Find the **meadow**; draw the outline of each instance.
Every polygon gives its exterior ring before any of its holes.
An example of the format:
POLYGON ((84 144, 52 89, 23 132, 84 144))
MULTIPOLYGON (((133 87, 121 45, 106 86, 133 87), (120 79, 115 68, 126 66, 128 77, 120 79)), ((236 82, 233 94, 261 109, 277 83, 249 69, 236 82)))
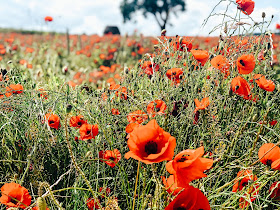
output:
MULTIPOLYGON (((264 30, 257 36, 252 34, 257 27, 263 29, 266 23, 249 27, 237 21, 221 26, 223 33, 220 37, 206 37, 168 36, 168 31, 163 30, 157 37, 145 37, 141 35, 73 35, 49 33, 33 34, 6 32, 0 33, 0 131, 1 135, 0 160, 0 184, 1 188, 0 209, 132 209, 280 209, 280 128, 279 124, 280 86, 280 36, 264 30)), ((238 9, 236 13, 248 16, 250 11, 238 9)))

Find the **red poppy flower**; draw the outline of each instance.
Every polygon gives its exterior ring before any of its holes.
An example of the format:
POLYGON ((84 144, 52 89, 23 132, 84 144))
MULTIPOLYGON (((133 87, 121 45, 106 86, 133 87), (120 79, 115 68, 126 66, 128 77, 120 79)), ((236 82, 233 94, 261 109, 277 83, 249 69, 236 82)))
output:
POLYGON ((47 113, 45 116, 45 120, 47 121, 49 126, 52 128, 57 129, 61 127, 60 123, 60 119, 58 115, 54 114, 47 113))
POLYGON ((187 210, 197 210, 201 209, 206 210, 211 210, 208 199, 206 197, 199 189, 195 188, 192 186, 187 186, 184 190, 184 191, 179 194, 165 209, 166 210, 180 210, 178 209, 187 210))
POLYGON ((260 88, 270 92, 273 92, 275 88, 275 85, 273 81, 271 80, 266 80, 265 76, 260 74, 255 74, 257 75, 254 75, 255 82, 257 83, 260 88))
POLYGON ((153 75, 154 72, 159 70, 159 65, 155 63, 153 63, 150 61, 145 61, 142 66, 142 69, 144 69, 144 72, 149 75, 153 75))
MULTIPOLYGON (((249 184, 251 183, 249 182, 254 182, 257 180, 257 176, 253 174, 251 170, 246 170, 244 171, 239 171, 237 175, 237 179, 238 179, 235 183, 233 187, 233 192, 241 191, 242 189, 248 185, 249 185, 251 186, 249 188, 245 193, 245 195, 249 195, 250 196, 250 200, 251 202, 255 200, 256 199, 259 192, 259 185, 256 183, 252 185, 249 184)), ((242 197, 239 200, 239 204, 240 208, 244 208, 248 206, 249 204, 249 202, 242 197)))
POLYGON ((84 117, 81 115, 77 115, 79 116, 74 116, 70 118, 70 127, 74 127, 79 128, 84 124, 87 124, 87 120, 84 120, 84 117))
POLYGON ((207 61, 209 57, 209 53, 205 50, 191 50, 191 52, 194 57, 197 61, 197 62, 201 63, 202 66, 204 66, 207 61))
POLYGON ((280 166, 280 148, 274 144, 272 143, 265 143, 265 144, 261 146, 258 152, 258 154, 260 161, 261 162, 266 165, 271 166, 271 168, 276 169, 278 169, 280 166))
POLYGON ((126 133, 131 133, 134 129, 135 128, 140 126, 140 124, 136 123, 131 123, 127 125, 125 131, 126 129, 126 133))
POLYGON ((89 124, 83 124, 80 128, 79 133, 80 131, 80 138, 81 140, 85 140, 94 139, 95 137, 98 133, 98 126, 97 124, 93 125, 89 124))
POLYGON ((112 108, 111 112, 112 112, 113 115, 119 115, 120 113, 118 109, 112 108))
POLYGON ((255 4, 255 2, 251 0, 236 0, 236 2, 238 5, 238 9, 240 9, 244 14, 248 14, 249 15, 253 12, 255 4))
POLYGON ((114 149, 112 152, 111 150, 101 151, 99 153, 99 158, 109 160, 107 161, 103 161, 112 168, 118 163, 121 158, 121 154, 118 149, 114 149))
POLYGON ((46 22, 50 22, 54 20, 53 19, 51 16, 47 16, 44 18, 46 22))
POLYGON ((183 72, 181 68, 171 68, 173 69, 169 69, 166 73, 166 75, 168 78, 169 79, 175 82, 175 84, 181 83, 180 82, 181 78, 182 80, 183 72))
POLYGON ((184 51, 185 48, 189 53, 191 51, 192 47, 192 43, 185 38, 182 38, 181 42, 178 40, 176 41, 175 46, 177 50, 184 51))
POLYGON ((201 101, 201 103, 198 99, 194 99, 195 105, 196 105, 195 112, 199 110, 203 110, 207 108, 210 104, 209 97, 205 97, 207 98, 203 98, 201 101))
POLYGON ((140 124, 147 120, 148 118, 147 114, 145 114, 145 112, 141 110, 138 110, 134 112, 128 114, 127 119, 130 123, 136 122, 136 123, 140 124))
POLYGON ((229 75, 230 74, 229 69, 230 65, 228 61, 225 57, 221 55, 218 55, 211 60, 211 64, 214 68, 218 69, 223 73, 225 74, 225 78, 227 78, 229 75))
POLYGON ((1 188, 2 195, 0 198, 0 202, 8 207, 16 207, 24 209, 30 205, 31 203, 31 197, 29 194, 27 189, 16 183, 5 183, 1 188))
POLYGON ((9 97, 13 94, 18 94, 22 93, 24 89, 22 85, 20 84, 12 84, 7 87, 6 88, 6 94, 5 92, 6 97, 9 97))
POLYGON ((279 122, 276 120, 272 120, 268 123, 272 126, 274 126, 279 122))
POLYGON ((185 150, 181 152, 175 156, 174 160, 170 161, 166 164, 166 168, 169 173, 174 175, 178 187, 187 187, 189 183, 193 180, 203 178, 201 177, 206 177, 207 175, 203 173, 206 169, 207 170, 211 168, 213 164, 213 160, 205 158, 202 158, 202 157, 204 153, 204 147, 202 146, 195 150, 189 149, 185 150))
POLYGON ((149 164, 161 162, 165 160, 171 160, 174 154, 174 150, 176 146, 176 139, 166 132, 157 124, 156 120, 153 119, 146 125, 135 128, 131 133, 127 143, 130 151, 124 155, 126 159, 133 158, 142 162, 149 164))
POLYGON ((99 205, 100 207, 100 201, 98 198, 96 201, 92 198, 88 198, 87 200, 87 204, 88 210, 100 209, 99 205))
POLYGON ((237 59, 237 67, 240 74, 248 74, 252 72, 254 70, 255 66, 255 59, 253 54, 245 54, 241 56, 237 59))
POLYGON ((280 30, 280 24, 276 24, 276 29, 280 30))
POLYGON ((231 90, 236 94, 241 96, 245 99, 249 99, 250 93, 250 87, 248 83, 245 79, 240 76, 236 76, 238 77, 233 78, 231 82, 231 90))
POLYGON ((165 114, 164 111, 165 111, 167 107, 165 102, 161 100, 157 100, 150 102, 147 106, 147 113, 152 115, 154 118, 155 114, 159 114, 160 115, 165 114))
POLYGON ((181 191, 183 191, 181 190, 185 188, 179 187, 178 188, 176 181, 175 183, 175 179, 174 175, 170 175, 169 178, 166 179, 165 177, 162 177, 162 180, 165 187, 168 193, 174 195, 174 196, 178 194, 181 191))
POLYGON ((270 195, 271 198, 275 200, 278 200, 279 202, 280 198, 280 182, 274 182, 271 186, 269 190, 271 194, 270 195))

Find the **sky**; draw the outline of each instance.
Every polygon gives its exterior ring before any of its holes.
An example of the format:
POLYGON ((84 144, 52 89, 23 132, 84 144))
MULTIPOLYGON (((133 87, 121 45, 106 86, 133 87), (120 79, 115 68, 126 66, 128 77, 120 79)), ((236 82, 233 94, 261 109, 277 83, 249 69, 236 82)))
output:
MULTIPOLYGON (((97 34, 102 35, 104 30, 107 25, 113 25, 118 26, 122 35, 127 34, 131 35, 135 30, 147 36, 156 36, 160 35, 160 29, 152 15, 148 15, 146 20, 140 12, 133 15, 132 21, 124 23, 119 7, 122 0, 0 0, 0 28, 9 28, 65 32, 67 27, 71 34, 97 34), (53 16, 53 22, 45 23, 44 16, 53 16)), ((229 5, 227 14, 231 16, 235 16, 237 9, 235 4, 235 0, 186 0, 187 7, 185 12, 177 12, 178 18, 172 14, 170 20, 173 26, 166 26, 167 35, 208 36, 210 31, 221 22, 222 16, 214 16, 209 18, 207 23, 203 28, 201 26, 204 20, 208 17, 215 5, 221 2, 213 12, 217 14, 223 14, 228 4, 229 5)), ((274 17, 269 28, 271 31, 275 31, 275 27, 276 23, 280 23, 280 0, 255 0, 255 8, 253 12, 250 16, 257 22, 262 21, 261 13, 266 12, 266 21, 270 21, 272 14, 274 17)), ((221 30, 217 30, 210 34, 212 36, 219 35, 221 30)), ((248 19, 243 19, 244 22, 253 23, 248 19)), ((241 14, 241 18, 246 18, 246 15, 241 14)))

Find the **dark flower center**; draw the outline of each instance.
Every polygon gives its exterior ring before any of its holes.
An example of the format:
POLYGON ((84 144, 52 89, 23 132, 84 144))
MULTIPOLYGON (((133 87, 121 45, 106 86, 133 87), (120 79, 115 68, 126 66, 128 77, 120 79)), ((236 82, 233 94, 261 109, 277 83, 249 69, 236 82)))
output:
POLYGON ((247 186, 248 182, 243 182, 242 185, 243 187, 247 186))
POLYGON ((145 146, 145 151, 148 155, 152 154, 156 154, 157 152, 157 147, 158 147, 156 142, 152 141, 149 141, 145 146))
POLYGON ((88 136, 91 132, 90 130, 87 130, 86 134, 87 133, 88 136))
POLYGON ((80 126, 82 123, 80 122, 76 123, 80 126))
POLYGON ((17 198, 13 199, 15 198, 11 198, 11 201, 9 201, 16 205, 18 204, 18 201, 14 199, 18 199, 17 198))
POLYGON ((267 165, 271 167, 272 162, 273 161, 268 159, 266 162, 266 166, 267 165))
POLYGON ((110 157, 109 160, 115 161, 115 158, 114 157, 110 157))
POLYGON ((52 120, 48 122, 50 123, 48 124, 53 124, 55 122, 52 120))
POLYGON ((243 60, 241 60, 239 61, 242 66, 245 66, 245 64, 243 60))
POLYGON ((177 210, 188 210, 184 207, 179 207, 177 208, 175 209, 177 210))

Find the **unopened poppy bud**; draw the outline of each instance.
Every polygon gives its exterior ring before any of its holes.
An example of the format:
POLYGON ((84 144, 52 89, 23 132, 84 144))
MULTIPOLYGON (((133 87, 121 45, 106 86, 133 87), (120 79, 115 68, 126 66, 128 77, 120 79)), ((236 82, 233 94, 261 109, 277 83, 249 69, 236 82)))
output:
POLYGON ((127 74, 129 73, 128 67, 125 67, 124 69, 124 73, 127 74))
POLYGON ((183 38, 184 37, 180 37, 179 40, 180 46, 182 44, 183 38))
POLYGON ((228 30, 227 23, 226 21, 224 29, 224 33, 226 33, 227 35, 228 30))
POLYGON ((10 60, 6 63, 9 64, 13 63, 12 62, 12 60, 10 60))
POLYGON ((68 104, 66 108, 66 112, 69 113, 70 113, 72 109, 72 105, 70 104, 68 104))
POLYGON ((68 67, 66 66, 64 66, 62 70, 63 73, 67 73, 68 71, 68 67))
POLYGON ((38 197, 37 201, 37 205, 39 209, 40 210, 46 210, 47 207, 45 199, 42 197, 38 197))
POLYGON ((91 151, 88 151, 85 156, 85 158, 92 158, 93 155, 91 151))
POLYGON ((274 15, 272 15, 271 17, 273 20, 274 16, 274 15))
POLYGON ((266 14, 265 12, 262 12, 262 18, 265 18, 266 14))
POLYGON ((154 50, 157 50, 159 48, 158 45, 154 45, 154 50))
POLYGON ((163 29, 161 32, 161 36, 166 36, 166 29, 163 29))

